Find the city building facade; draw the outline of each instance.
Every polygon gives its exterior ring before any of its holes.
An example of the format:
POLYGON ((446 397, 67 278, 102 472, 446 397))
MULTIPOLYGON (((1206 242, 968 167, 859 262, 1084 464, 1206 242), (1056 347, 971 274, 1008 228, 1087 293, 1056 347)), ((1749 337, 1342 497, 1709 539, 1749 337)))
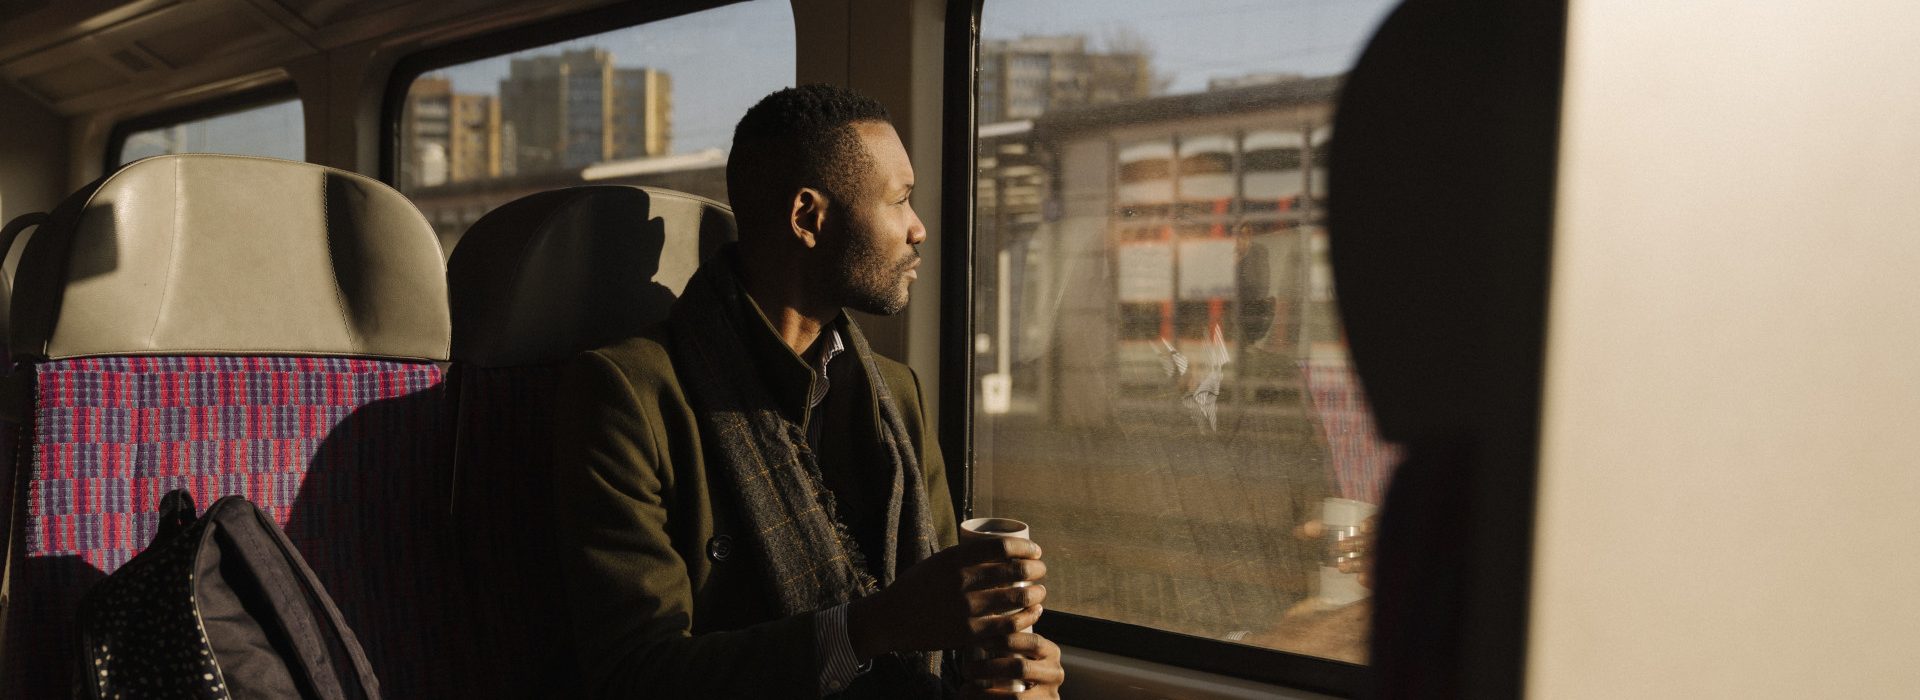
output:
POLYGON ((670 149, 671 80, 664 72, 643 68, 617 68, 611 51, 595 48, 512 60, 508 75, 498 83, 503 123, 510 125, 515 151, 506 156, 512 160, 510 170, 520 173, 579 168, 614 159, 665 155, 670 149))
POLYGON ((667 156, 671 145, 672 82, 669 74, 651 68, 619 68, 614 71, 610 128, 613 142, 611 160, 667 156))
POLYGON ((499 100, 491 95, 469 94, 454 94, 450 100, 451 114, 448 155, 449 181, 458 182, 501 177, 502 123, 499 100))
POLYGON ((403 108, 402 123, 402 140, 406 162, 402 181, 409 187, 428 187, 446 184, 449 174, 450 139, 452 132, 452 90, 450 80, 444 76, 425 76, 416 80, 408 93, 403 108))
POLYGON ((1155 83, 1148 56, 1144 51, 1091 52, 1083 35, 1037 36, 981 42, 978 91, 979 123, 986 124, 1035 118, 1052 110, 1141 99, 1150 95, 1155 83))

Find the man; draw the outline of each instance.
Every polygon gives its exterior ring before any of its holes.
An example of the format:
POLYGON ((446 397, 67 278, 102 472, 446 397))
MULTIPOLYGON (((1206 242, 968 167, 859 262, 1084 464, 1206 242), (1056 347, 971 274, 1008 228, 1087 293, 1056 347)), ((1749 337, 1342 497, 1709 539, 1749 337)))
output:
POLYGON ((843 308, 892 314, 905 306, 927 232, 908 202, 915 180, 906 152, 877 102, 834 87, 810 86, 773 93, 749 110, 738 125, 727 175, 741 240, 702 266, 664 323, 640 336, 586 354, 574 361, 561 394, 556 483, 568 595, 585 689, 605 697, 900 698, 1006 695, 987 686, 1029 685, 1022 698, 1055 698, 1062 677, 1057 646, 1023 630, 1039 617, 1045 592, 1039 546, 1020 540, 989 540, 958 546, 944 469, 913 371, 874 353, 843 308), (991 659, 967 664, 965 684, 954 678, 942 651, 975 646, 988 648, 991 659))

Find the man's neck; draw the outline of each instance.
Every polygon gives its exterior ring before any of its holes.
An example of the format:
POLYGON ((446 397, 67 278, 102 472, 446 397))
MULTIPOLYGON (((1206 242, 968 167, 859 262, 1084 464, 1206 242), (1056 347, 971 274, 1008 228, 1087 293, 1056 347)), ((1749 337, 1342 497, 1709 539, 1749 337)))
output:
POLYGON ((761 264, 757 266, 751 260, 767 260, 770 256, 743 255, 739 259, 739 272, 745 290, 766 317, 781 340, 797 355, 802 355, 818 338, 823 330, 837 318, 841 311, 839 306, 813 299, 808 286, 793 266, 761 264))

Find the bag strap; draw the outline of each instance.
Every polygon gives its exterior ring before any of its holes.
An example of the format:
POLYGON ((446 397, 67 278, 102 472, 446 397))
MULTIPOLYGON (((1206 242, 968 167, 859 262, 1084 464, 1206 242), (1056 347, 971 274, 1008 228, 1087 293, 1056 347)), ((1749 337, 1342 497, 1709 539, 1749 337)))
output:
MULTIPOLYGON (((356 637, 335 604, 319 584, 317 577, 283 532, 268 516, 242 497, 229 496, 209 507, 208 516, 221 522, 223 531, 233 538, 241 555, 266 589, 298 594, 307 602, 318 605, 325 613, 325 619, 314 621, 329 627, 340 644, 331 649, 314 649, 309 640, 312 635, 289 634, 302 659, 336 658, 342 651, 351 662, 360 695, 351 695, 338 685, 338 675, 332 667, 327 668, 325 676, 310 678, 321 697, 329 700, 355 698, 378 700, 380 696, 377 678, 356 637), (284 569, 256 560, 269 550, 278 552, 281 560, 294 566, 294 573, 290 576, 284 569), (251 519, 251 523, 230 521, 227 512, 236 507, 241 509, 238 517, 251 519)), ((269 596, 269 600, 284 621, 304 626, 305 614, 291 615, 283 607, 284 599, 269 596)))
POLYGON ((156 534, 152 541, 153 546, 168 541, 179 535, 185 528, 193 523, 198 517, 194 498, 190 492, 184 489, 174 489, 163 496, 159 506, 159 521, 156 534))
POLYGON ((44 212, 32 212, 17 216, 8 222, 4 227, 0 227, 0 259, 4 258, 11 250, 18 236, 29 227, 36 227, 45 223, 49 218, 49 214, 44 212))

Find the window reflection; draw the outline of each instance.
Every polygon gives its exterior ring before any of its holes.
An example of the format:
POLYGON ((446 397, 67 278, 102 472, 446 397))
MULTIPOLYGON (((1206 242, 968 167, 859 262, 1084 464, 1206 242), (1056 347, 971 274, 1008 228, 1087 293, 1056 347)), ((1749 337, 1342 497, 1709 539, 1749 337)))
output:
POLYGON ((1366 530, 1398 454, 1376 434, 1339 327, 1326 254, 1324 166, 1340 79, 1391 2, 1199 0, 1175 8, 1148 2, 1065 0, 1047 3, 988 2, 982 18, 975 250, 976 382, 1013 386, 1009 396, 977 394, 974 438, 982 514, 1026 519, 1049 551, 1050 608, 1344 661, 1364 662, 1367 591, 1363 577, 1366 530))

